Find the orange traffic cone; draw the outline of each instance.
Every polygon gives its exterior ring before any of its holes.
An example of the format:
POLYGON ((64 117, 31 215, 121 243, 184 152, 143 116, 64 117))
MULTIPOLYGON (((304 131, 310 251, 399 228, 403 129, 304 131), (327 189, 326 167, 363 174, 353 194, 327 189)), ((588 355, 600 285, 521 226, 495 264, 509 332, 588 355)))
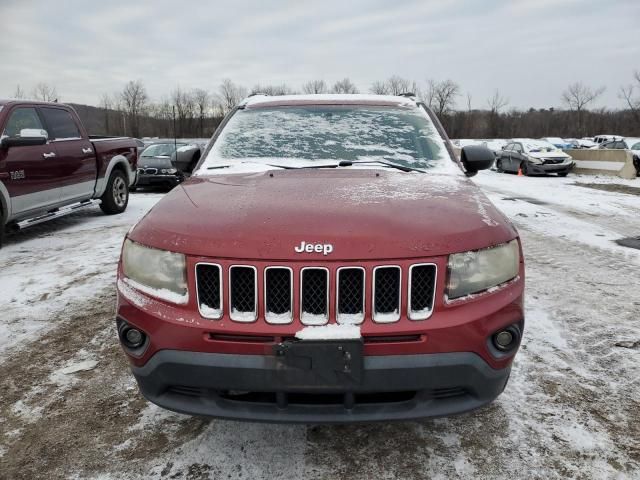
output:
POLYGON ((522 168, 520 167, 518 170, 517 176, 524 176, 522 172, 522 168))

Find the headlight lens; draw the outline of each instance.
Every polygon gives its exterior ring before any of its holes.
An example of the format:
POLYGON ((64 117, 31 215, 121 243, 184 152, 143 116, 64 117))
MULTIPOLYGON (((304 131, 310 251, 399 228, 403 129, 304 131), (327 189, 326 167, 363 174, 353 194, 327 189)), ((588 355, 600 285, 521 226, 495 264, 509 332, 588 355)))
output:
POLYGON ((185 255, 147 247, 126 239, 123 247, 122 260, 123 273, 134 287, 150 295, 175 303, 183 304, 187 302, 188 298, 186 275, 186 262, 185 255))
POLYGON ((519 249, 517 239, 505 244, 477 251, 473 251, 450 255, 448 264, 449 276, 447 288, 447 298, 453 299, 480 292, 496 286, 515 278, 519 271, 519 249))

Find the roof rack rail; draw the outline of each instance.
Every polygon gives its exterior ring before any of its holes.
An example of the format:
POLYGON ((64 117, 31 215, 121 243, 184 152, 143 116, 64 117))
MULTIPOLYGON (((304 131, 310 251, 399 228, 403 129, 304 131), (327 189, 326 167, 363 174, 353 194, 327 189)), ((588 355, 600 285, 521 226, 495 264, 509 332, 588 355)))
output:
POLYGON ((271 96, 267 93, 261 92, 255 92, 250 94, 246 97, 261 96, 271 96))

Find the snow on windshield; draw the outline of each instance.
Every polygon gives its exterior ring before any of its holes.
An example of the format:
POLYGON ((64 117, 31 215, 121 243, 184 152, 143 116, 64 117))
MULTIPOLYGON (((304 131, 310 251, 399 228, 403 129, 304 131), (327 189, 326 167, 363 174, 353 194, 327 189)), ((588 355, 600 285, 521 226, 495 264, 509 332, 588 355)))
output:
POLYGON ((238 110, 227 124, 208 155, 200 170, 201 174, 212 167, 235 164, 239 162, 268 163, 296 166, 321 163, 333 164, 338 161, 385 161, 422 169, 429 169, 450 165, 456 168, 449 155, 442 139, 426 114, 415 107, 333 106, 289 106, 279 107, 238 110))
POLYGON ((556 147, 550 143, 543 141, 537 142, 526 142, 523 144, 525 151, 533 153, 538 152, 559 152, 560 150, 556 147))

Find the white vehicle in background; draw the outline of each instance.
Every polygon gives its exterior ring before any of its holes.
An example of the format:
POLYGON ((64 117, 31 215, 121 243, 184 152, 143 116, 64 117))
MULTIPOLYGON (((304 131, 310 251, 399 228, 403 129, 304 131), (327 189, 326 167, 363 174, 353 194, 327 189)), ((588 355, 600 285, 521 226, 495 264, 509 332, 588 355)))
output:
POLYGON ((498 155, 507 144, 507 140, 501 139, 485 139, 479 144, 493 151, 496 158, 498 155))
POLYGON ((584 138, 580 139, 572 138, 567 138, 569 139, 564 139, 567 144, 571 145, 570 149, 590 149, 597 148, 598 144, 591 139, 584 138))
POLYGON ((555 146, 556 148, 561 149, 566 149, 571 148, 571 144, 570 144, 563 139, 559 137, 542 137, 541 140, 549 143, 555 146))
POLYGON ((633 163, 636 169, 638 175, 640 175, 640 137, 627 137, 619 140, 615 140, 607 142, 602 143, 599 147, 601 149, 617 149, 630 150, 633 156, 633 163))
POLYGON ((593 138, 593 141, 598 144, 602 144, 602 143, 620 140, 623 140, 624 137, 617 135, 605 134, 601 134, 603 135, 598 135, 593 138))
POLYGON ((480 140, 472 139, 453 139, 455 140, 451 140, 452 144, 457 147, 460 148, 473 145, 480 145, 481 141, 480 140))

